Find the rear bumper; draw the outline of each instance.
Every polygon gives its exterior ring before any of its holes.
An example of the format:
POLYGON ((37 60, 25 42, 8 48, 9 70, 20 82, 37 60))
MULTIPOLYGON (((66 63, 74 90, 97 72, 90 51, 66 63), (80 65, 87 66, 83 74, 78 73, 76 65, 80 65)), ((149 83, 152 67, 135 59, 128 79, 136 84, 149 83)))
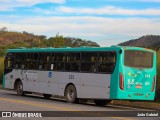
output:
POLYGON ((142 91, 138 92, 134 92, 122 91, 123 90, 119 91, 119 93, 117 95, 116 99, 132 100, 154 100, 155 96, 155 92, 140 92, 142 91))

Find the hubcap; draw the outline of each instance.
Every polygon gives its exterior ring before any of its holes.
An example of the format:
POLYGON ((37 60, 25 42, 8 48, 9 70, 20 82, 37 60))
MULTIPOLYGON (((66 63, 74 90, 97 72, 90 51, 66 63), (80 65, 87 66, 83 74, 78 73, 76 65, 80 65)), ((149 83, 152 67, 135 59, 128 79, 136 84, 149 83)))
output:
POLYGON ((72 89, 70 89, 68 93, 68 97, 71 101, 73 99, 74 95, 74 93, 72 89))
POLYGON ((22 89, 22 85, 20 83, 18 86, 18 93, 21 93, 23 88, 22 89))

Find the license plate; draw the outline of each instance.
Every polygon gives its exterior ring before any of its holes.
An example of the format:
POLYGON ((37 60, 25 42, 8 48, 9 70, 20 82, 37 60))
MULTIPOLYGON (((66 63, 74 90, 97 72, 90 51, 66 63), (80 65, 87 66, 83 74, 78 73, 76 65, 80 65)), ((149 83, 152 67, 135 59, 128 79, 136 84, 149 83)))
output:
POLYGON ((142 86, 138 85, 136 85, 136 88, 142 88, 142 86))

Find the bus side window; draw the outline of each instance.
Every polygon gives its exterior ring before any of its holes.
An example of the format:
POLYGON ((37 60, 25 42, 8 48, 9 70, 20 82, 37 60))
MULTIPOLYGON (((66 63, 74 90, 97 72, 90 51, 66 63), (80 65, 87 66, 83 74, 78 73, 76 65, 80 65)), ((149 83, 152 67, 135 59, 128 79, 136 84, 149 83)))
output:
POLYGON ((27 58, 26 65, 27 69, 36 70, 37 68, 38 54, 39 53, 27 53, 27 58))
POLYGON ((4 63, 5 70, 6 69, 13 69, 14 65, 14 53, 7 53, 6 56, 4 63))
POLYGON ((65 71, 78 71, 76 72, 80 71, 80 53, 66 53, 66 58, 65 67, 65 71))
POLYGON ((50 69, 51 59, 51 53, 39 53, 38 69, 41 70, 50 70, 51 68, 50 69))
POLYGON ((65 57, 65 53, 53 53, 52 56, 51 65, 51 69, 55 70, 56 71, 64 71, 64 63, 66 58, 65 57))
POLYGON ((116 53, 114 52, 101 52, 99 53, 98 66, 98 72, 103 73, 112 73, 114 69, 116 61, 116 53))
POLYGON ((13 67, 13 61, 14 63, 13 58, 7 57, 5 61, 5 69, 12 69, 13 67))
POLYGON ((17 69, 24 69, 25 68, 26 54, 27 53, 15 53, 15 57, 14 68, 17 69))
POLYGON ((97 52, 82 52, 81 65, 81 71, 87 72, 91 72, 96 73, 97 71, 97 56, 98 58, 97 52))

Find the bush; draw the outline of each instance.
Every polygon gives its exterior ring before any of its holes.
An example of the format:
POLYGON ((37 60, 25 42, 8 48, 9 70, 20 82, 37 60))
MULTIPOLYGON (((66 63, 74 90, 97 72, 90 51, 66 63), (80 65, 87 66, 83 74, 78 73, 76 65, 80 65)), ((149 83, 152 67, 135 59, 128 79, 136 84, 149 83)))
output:
POLYGON ((0 57, 0 84, 2 84, 3 75, 4 65, 4 58, 2 57, 0 57))
POLYGON ((157 89, 156 91, 155 100, 156 102, 160 102, 160 89, 157 89))
POLYGON ((160 50, 158 51, 157 52, 157 74, 156 87, 158 89, 160 89, 160 50))

